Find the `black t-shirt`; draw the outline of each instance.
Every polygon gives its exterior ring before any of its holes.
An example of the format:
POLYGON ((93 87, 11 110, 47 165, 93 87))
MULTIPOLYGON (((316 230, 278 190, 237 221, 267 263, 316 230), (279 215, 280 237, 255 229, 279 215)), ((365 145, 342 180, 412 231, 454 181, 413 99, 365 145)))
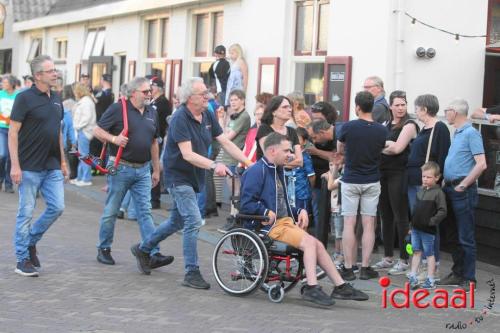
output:
POLYGON ((103 114, 114 101, 114 95, 111 90, 112 89, 107 89, 99 91, 95 94, 95 96, 97 100, 95 107, 96 113, 96 120, 99 121, 103 114))
MULTIPOLYGON (((408 144, 406 148, 399 154, 393 155, 388 155, 382 154, 381 158, 380 169, 381 172, 400 171, 406 170, 409 155, 410 151, 410 144, 408 144)), ((416 128, 417 133, 419 132, 419 128, 416 122, 412 120, 408 120, 402 127, 398 128, 394 128, 395 125, 390 122, 386 125, 388 132, 387 140, 396 142, 400 135, 404 126, 410 124, 416 128)))
POLYGON ((224 133, 212 112, 206 111, 202 113, 202 119, 201 123, 196 120, 185 104, 182 104, 172 117, 167 135, 166 150, 163 159, 165 179, 165 184, 167 188, 183 185, 191 186, 195 192, 199 192, 205 182, 205 169, 200 168, 195 166, 184 159, 179 147, 179 143, 184 142, 191 142, 193 152, 208 158, 208 149, 214 138, 216 138, 224 133))
MULTIPOLYGON (((146 106, 143 114, 133 106, 131 102, 127 100, 128 130, 128 142, 122 153, 122 159, 134 163, 144 163, 151 160, 151 148, 154 138, 159 137, 159 129, 157 116, 156 112, 152 107, 146 106)), ((123 114, 121 100, 110 106, 103 115, 97 125, 104 130, 115 136, 119 135, 123 129, 123 114)), ((115 157, 118 150, 118 146, 110 143, 110 155, 115 157)))
POLYGON ((491 107, 486 109, 486 113, 491 114, 498 114, 496 115, 500 114, 500 105, 497 106, 493 107, 491 107))
POLYGON ((380 178, 379 165, 381 153, 384 148, 388 130, 384 126, 376 122, 371 122, 360 119, 350 121, 344 124, 340 130, 338 141, 345 143, 345 160, 344 173, 342 180, 347 183, 358 184, 365 184, 377 182, 380 178))
MULTIPOLYGON (((261 147, 260 146, 259 140, 264 137, 268 136, 270 133, 274 132, 274 130, 270 125, 262 123, 259 128, 257 132, 256 138, 257 144, 257 159, 259 159, 263 157, 263 151, 261 147)), ((286 127, 287 131, 287 136, 286 134, 287 139, 291 142, 292 150, 293 150, 296 145, 299 145, 299 141, 298 136, 295 130, 296 129, 294 129, 290 127, 286 127)))
POLYGON ((34 84, 31 88, 21 92, 17 95, 12 108, 10 119, 21 123, 18 139, 18 153, 21 170, 26 171, 39 171, 60 169, 61 165, 61 152, 59 139, 61 124, 64 114, 61 100, 59 95, 55 92, 51 92, 49 97, 46 93, 42 92, 34 84))
POLYGON ((167 124, 166 118, 172 113, 172 108, 171 104, 167 98, 162 94, 156 99, 151 103, 152 108, 156 110, 158 116, 159 124, 159 134, 161 138, 164 138, 165 134, 166 134, 167 124))
MULTIPOLYGON (((315 173, 316 174, 314 188, 321 189, 321 175, 329 171, 329 161, 315 155, 311 155, 312 162, 315 173)), ((333 132, 334 140, 328 141, 324 143, 316 143, 315 146, 317 149, 329 152, 336 151, 336 145, 337 147, 336 139, 337 141, 336 134, 336 126, 332 127, 333 132)))

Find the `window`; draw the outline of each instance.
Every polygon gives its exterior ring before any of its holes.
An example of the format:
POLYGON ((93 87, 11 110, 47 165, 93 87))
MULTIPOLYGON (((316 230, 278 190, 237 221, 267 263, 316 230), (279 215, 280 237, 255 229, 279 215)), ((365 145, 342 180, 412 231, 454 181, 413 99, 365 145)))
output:
POLYGON ((488 27, 488 33, 487 44, 491 47, 500 47, 500 0, 490 0, 489 4, 488 27))
POLYGON ((154 58, 167 57, 168 43, 168 36, 169 18, 154 18, 146 21, 147 25, 147 58, 154 58))
POLYGON ((258 75, 257 94, 264 92, 271 93, 278 96, 279 86, 279 79, 280 57, 275 57, 273 58, 259 58, 259 62, 258 69, 259 67, 258 75))
POLYGON ((296 12, 295 45, 295 55, 326 55, 327 48, 329 0, 312 0, 308 1, 296 1, 296 12))
POLYGON ((212 51, 214 47, 223 43, 223 12, 218 12, 204 13, 195 15, 195 44, 194 51, 196 57, 208 57, 212 55, 212 51))
POLYGON ((323 100, 324 76, 324 63, 296 63, 296 73, 295 90, 303 92, 306 106, 308 107, 317 102, 323 100))
POLYGON ((42 50, 42 39, 40 38, 32 38, 30 47, 27 58, 27 62, 31 62, 34 58, 41 54, 42 50))
POLYGON ((88 29, 87 36, 85 41, 84 48, 82 56, 82 60, 87 60, 91 56, 100 56, 104 55, 105 28, 97 28, 93 29, 88 29))
POLYGON ((60 38, 55 40, 55 51, 56 59, 61 60, 66 60, 67 56, 67 48, 68 42, 66 38, 60 38))

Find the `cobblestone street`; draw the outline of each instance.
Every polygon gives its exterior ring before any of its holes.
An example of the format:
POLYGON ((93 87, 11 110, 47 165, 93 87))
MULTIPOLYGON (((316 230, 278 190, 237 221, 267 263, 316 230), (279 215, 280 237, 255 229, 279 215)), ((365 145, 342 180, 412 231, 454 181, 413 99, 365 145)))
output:
MULTIPOLYGON (((330 309, 318 308, 302 303, 297 287, 279 304, 270 303, 262 291, 243 298, 227 296, 218 286, 211 271, 212 243, 219 237, 214 231, 223 221, 223 217, 208 220, 200 235, 199 249, 202 272, 213 287, 207 291, 194 290, 180 286, 183 276, 181 238, 177 234, 162 244, 162 253, 175 255, 176 260, 171 266, 155 270, 151 276, 140 275, 128 248, 138 240, 139 234, 135 221, 117 220, 113 255, 118 264, 114 266, 100 265, 95 259, 98 224, 104 193, 99 192, 102 182, 83 190, 66 184, 66 211, 48 232, 38 246, 42 270, 39 278, 25 278, 14 273, 15 260, 12 245, 12 236, 17 205, 17 194, 0 193, 0 332, 227 332, 231 331, 254 332, 334 332, 360 330, 364 332, 409 332, 413 331, 444 332, 446 323, 467 322, 479 314, 489 295, 489 288, 484 282, 492 278, 499 282, 498 268, 482 265, 478 274, 480 282, 476 297, 476 310, 456 310, 430 309, 418 311, 413 308, 408 310, 381 309, 381 289, 376 281, 354 281, 356 286, 369 293, 371 299, 366 302, 339 301, 330 309)), ((500 330, 499 310, 497 305, 492 312, 487 313, 481 323, 472 325, 467 331, 495 332, 500 330)), ((163 208, 153 212, 158 223, 168 212, 163 208)), ((329 293, 332 287, 329 282, 323 280, 322 284, 329 293)), ((393 284, 402 286, 403 278, 393 280, 393 284)), ((36 217, 44 206, 39 200, 36 217)))

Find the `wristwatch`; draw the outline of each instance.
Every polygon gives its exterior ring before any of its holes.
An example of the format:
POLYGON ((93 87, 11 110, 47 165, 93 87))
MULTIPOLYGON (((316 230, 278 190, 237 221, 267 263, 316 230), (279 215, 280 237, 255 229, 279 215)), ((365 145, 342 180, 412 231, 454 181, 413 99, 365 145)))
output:
POLYGON ((213 161, 210 166, 210 169, 213 170, 216 168, 217 163, 214 161, 213 161))
POLYGON ((461 184, 457 186, 459 189, 464 190, 466 189, 466 186, 461 184))

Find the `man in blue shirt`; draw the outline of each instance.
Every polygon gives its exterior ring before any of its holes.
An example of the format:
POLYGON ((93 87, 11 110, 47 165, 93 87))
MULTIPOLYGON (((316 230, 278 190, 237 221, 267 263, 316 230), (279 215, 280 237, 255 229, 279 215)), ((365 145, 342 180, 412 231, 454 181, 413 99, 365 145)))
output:
POLYGON ((70 175, 64 157, 64 151, 61 130, 61 122, 63 118, 63 109, 60 97, 50 89, 57 84, 57 73, 51 58, 45 55, 40 55, 31 61, 31 70, 36 82, 33 86, 17 95, 12 109, 8 141, 11 160, 11 176, 14 183, 19 185, 19 210, 16 218, 15 247, 17 262, 15 272, 24 276, 38 276, 37 268, 41 266, 37 256, 36 245, 48 229, 62 213, 64 209, 64 191, 63 182, 70 175), (36 195, 39 190, 46 203, 46 209, 36 221, 31 223, 36 201, 36 195))
POLYGON ((226 152, 236 159, 248 166, 252 164, 238 147, 231 142, 224 134, 214 115, 207 111, 209 97, 209 93, 201 78, 190 78, 179 87, 178 95, 181 104, 170 120, 163 163, 164 167, 165 184, 174 201, 174 205, 169 219, 164 222, 156 229, 154 233, 132 248, 132 253, 136 256, 139 270, 146 275, 150 274, 149 254, 160 242, 179 230, 183 230, 183 251, 185 263, 185 277, 183 282, 184 286, 200 289, 209 289, 210 285, 203 279, 198 267, 197 238, 202 221, 197 199, 197 195, 205 184, 205 171, 212 169, 217 176, 225 176, 231 173, 226 165, 208 159, 208 148, 215 138, 226 152))
POLYGON ((486 161, 481 134, 468 123, 467 116, 469 107, 467 102, 461 98, 451 102, 445 111, 447 121, 456 128, 455 134, 445 161, 443 177, 445 185, 443 189, 447 197, 449 222, 448 226, 450 239, 454 245, 454 250, 452 254, 453 262, 452 272, 437 284, 443 285, 459 285, 468 290, 470 283, 476 283, 475 272, 476 251, 475 234, 475 209, 478 199, 476 180, 486 168, 486 161))

